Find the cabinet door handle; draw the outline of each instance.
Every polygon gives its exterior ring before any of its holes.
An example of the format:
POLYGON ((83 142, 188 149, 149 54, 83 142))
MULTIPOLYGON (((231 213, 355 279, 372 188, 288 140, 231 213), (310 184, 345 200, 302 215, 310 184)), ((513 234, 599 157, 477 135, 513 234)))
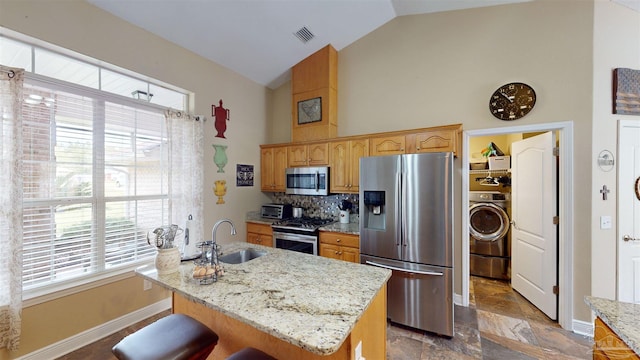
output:
POLYGON ((341 242, 341 239, 338 238, 337 240, 336 238, 336 242, 341 242))

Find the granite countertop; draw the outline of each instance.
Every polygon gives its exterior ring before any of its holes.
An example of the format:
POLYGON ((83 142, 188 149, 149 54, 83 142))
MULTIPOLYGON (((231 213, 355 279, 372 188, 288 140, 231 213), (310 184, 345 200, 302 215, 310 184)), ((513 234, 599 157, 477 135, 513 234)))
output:
POLYGON ((159 276, 153 264, 137 268, 136 273, 158 285, 178 293, 194 302, 199 303, 308 351, 321 355, 330 355, 339 349, 375 296, 391 276, 389 270, 316 256, 241 242, 221 245, 225 255, 246 248, 253 248, 266 251, 266 255, 241 264, 223 264, 226 273, 211 285, 199 285, 191 277, 194 262, 182 262, 178 272, 159 276))
MULTIPOLYGON (((346 224, 337 222, 332 223, 325 225, 319 228, 320 231, 335 232, 339 232, 348 234, 359 235, 359 222, 351 222, 346 224)), ((262 224, 272 225, 275 220, 261 217, 260 212, 253 211, 246 214, 245 221, 250 222, 262 224)))
POLYGON ((336 222, 329 224, 325 225, 319 228, 320 231, 335 232, 345 233, 348 234, 359 235, 359 223, 343 223, 336 222))
POLYGON ((590 307, 592 311, 624 341, 635 353, 640 355, 640 304, 627 303, 595 297, 586 296, 585 301, 590 307))
POLYGON ((260 211, 252 211, 247 213, 245 217, 245 221, 263 224, 272 225, 272 223, 277 220, 262 217, 260 211))

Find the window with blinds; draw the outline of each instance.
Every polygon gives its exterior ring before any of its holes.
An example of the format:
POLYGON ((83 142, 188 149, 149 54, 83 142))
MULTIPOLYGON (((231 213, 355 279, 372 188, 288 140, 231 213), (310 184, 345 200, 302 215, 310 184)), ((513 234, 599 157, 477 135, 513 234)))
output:
POLYGON ((165 119, 161 110, 140 105, 115 103, 95 92, 81 91, 76 88, 50 87, 25 83, 23 108, 24 162, 24 195, 23 286, 25 290, 44 287, 137 264, 153 257, 155 248, 147 244, 146 234, 150 230, 168 222, 168 158, 165 119))

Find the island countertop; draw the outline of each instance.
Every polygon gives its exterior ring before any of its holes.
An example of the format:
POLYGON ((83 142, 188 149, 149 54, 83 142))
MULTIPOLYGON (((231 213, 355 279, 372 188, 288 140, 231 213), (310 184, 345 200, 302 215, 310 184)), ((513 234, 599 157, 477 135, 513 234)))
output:
POLYGON ((153 264, 136 269, 137 274, 192 301, 224 314, 289 343, 316 354, 329 355, 338 350, 364 312, 391 275, 389 270, 252 244, 240 242, 221 245, 224 255, 248 248, 253 248, 267 252, 264 256, 239 264, 223 264, 226 273, 211 285, 199 285, 191 278, 193 262, 183 262, 178 272, 159 276, 153 264))
POLYGON ((640 304, 627 303, 595 297, 586 296, 585 301, 599 318, 625 342, 628 347, 640 356, 640 304))

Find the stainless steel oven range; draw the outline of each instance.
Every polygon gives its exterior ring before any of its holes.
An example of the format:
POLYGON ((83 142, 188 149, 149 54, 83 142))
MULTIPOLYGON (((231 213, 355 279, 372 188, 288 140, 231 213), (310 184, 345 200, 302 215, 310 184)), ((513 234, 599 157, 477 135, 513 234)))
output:
POLYGON ((329 219, 309 218, 299 218, 285 219, 272 223, 274 247, 315 255, 318 255, 318 229, 324 225, 335 221, 329 219))

